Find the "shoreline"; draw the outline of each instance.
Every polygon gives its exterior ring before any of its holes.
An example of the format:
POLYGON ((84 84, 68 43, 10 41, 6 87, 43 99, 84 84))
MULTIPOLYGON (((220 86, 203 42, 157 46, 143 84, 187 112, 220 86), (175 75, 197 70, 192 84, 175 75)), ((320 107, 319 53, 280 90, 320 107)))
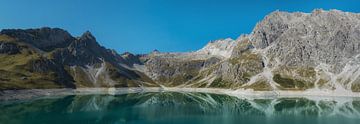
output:
POLYGON ((154 92, 180 92, 189 93, 193 92, 198 93, 224 94, 225 95, 234 96, 240 98, 254 99, 255 98, 304 98, 317 99, 340 98, 360 98, 360 92, 348 92, 325 90, 316 90, 294 91, 254 91, 250 89, 244 90, 245 89, 230 90, 232 89, 209 88, 189 88, 167 87, 148 87, 144 88, 136 87, 131 88, 89 88, 67 89, 68 88, 60 89, 35 89, 13 90, 6 90, 0 91, 0 101, 19 100, 23 100, 36 98, 43 97, 60 96, 77 95, 90 95, 94 94, 105 95, 118 95, 131 93, 154 92))

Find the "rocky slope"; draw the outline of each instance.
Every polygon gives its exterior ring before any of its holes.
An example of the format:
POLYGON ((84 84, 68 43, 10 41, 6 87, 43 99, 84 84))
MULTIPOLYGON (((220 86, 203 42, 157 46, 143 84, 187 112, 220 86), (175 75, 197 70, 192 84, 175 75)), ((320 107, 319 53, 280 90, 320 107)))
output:
POLYGON ((100 46, 89 32, 84 33, 81 37, 74 37, 62 29, 49 28, 22 30, 3 30, 0 34, 0 55, 1 59, 0 66, 0 88, 4 89, 15 88, 47 88, 70 87, 74 88, 81 87, 128 87, 149 86, 180 87, 221 88, 263 90, 333 90, 343 92, 360 91, 360 14, 344 12, 336 10, 325 11, 321 10, 315 10, 311 13, 296 12, 292 13, 276 11, 266 16, 262 21, 258 23, 250 34, 241 36, 236 39, 223 39, 210 42, 203 48, 197 51, 181 53, 164 53, 157 51, 142 55, 134 55, 130 53, 117 54, 115 51, 106 49, 100 46))
POLYGON ((155 85, 147 76, 135 70, 128 69, 127 64, 127 60, 113 51, 106 49, 98 44, 90 32, 86 32, 80 37, 74 37, 64 30, 56 28, 43 28, 39 29, 31 29, 25 30, 17 29, 18 30, 9 29, 0 31, 0 72, 0 89, 15 89, 38 88, 68 88, 91 87, 134 87, 146 85, 151 86, 155 85))
POLYGON ((311 13, 300 13, 274 12, 269 15, 261 22, 257 24, 250 38, 256 49, 255 51, 264 57, 264 62, 266 66, 264 70, 267 68, 272 72, 269 76, 269 82, 274 82, 274 88, 287 89, 307 89, 311 88, 318 89, 327 89, 343 91, 360 91, 359 86, 359 77, 358 73, 359 67, 358 59, 360 42, 360 15, 336 10, 327 11, 321 10, 315 10, 311 13))
POLYGON ((208 47, 192 53, 176 53, 159 54, 154 56, 150 56, 150 61, 145 63, 146 67, 151 71, 146 73, 156 81, 171 83, 183 87, 212 87, 223 88, 265 90, 334 90, 343 92, 360 91, 360 66, 359 62, 360 32, 360 14, 351 13, 334 10, 327 11, 321 10, 315 10, 311 13, 304 13, 298 12, 292 13, 276 11, 270 14, 257 24, 251 34, 241 36, 235 40, 223 40, 209 43, 208 47), (204 63, 212 58, 211 64, 204 63), (226 52, 220 51, 225 47, 226 52), (232 42, 229 47, 227 42, 232 42), (217 43, 222 45, 211 45, 217 43), (207 57, 203 57, 206 52, 207 57))

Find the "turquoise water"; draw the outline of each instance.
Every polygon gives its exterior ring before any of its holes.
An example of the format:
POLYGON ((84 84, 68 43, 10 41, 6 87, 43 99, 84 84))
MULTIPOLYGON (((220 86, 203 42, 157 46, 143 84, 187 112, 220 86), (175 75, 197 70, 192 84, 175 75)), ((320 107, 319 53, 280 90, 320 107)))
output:
POLYGON ((189 124, 224 124, 228 123, 245 124, 343 124, 360 124, 360 100, 353 98, 335 98, 316 100, 312 100, 305 98, 289 98, 269 99, 239 98, 231 96, 201 93, 187 93, 164 92, 160 93, 136 93, 120 95, 84 95, 44 98, 22 101, 14 101, 0 102, 0 124, 15 124, 19 123, 32 124, 91 124, 95 123, 104 124, 145 124, 149 123, 158 124, 178 124, 182 123, 189 124))

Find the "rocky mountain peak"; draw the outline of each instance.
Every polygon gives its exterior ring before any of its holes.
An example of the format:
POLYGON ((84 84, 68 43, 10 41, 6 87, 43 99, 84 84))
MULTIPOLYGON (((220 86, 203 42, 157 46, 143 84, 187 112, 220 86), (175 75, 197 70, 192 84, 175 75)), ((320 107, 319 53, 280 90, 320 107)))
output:
POLYGON ((320 13, 324 12, 324 10, 320 8, 321 9, 314 9, 311 13, 311 14, 316 15, 320 14, 320 13))
POLYGON ((71 43, 74 39, 68 32, 64 30, 59 28, 55 28, 43 27, 44 28, 34 29, 25 29, 27 30, 19 29, 5 29, 0 32, 0 34, 4 34, 8 36, 16 38, 19 42, 23 42, 31 44, 42 50, 46 51, 50 51, 56 48, 60 48, 65 47, 71 43))
POLYGON ((225 38, 227 39, 223 39, 212 41, 210 41, 206 46, 196 52, 201 53, 202 53, 214 56, 218 56, 228 58, 231 56, 231 53, 236 44, 236 41, 230 38, 225 38))
POLYGON ((89 40, 96 41, 96 39, 92 34, 90 31, 85 31, 87 32, 84 32, 80 38, 81 39, 85 40, 89 40))
MULTIPOLYGON (((286 77, 296 78, 296 75, 283 71, 286 69, 293 68, 293 70, 307 68, 308 74, 316 74, 311 71, 316 71, 317 74, 321 74, 326 73, 327 77, 321 77, 321 80, 325 80, 333 85, 349 83, 348 76, 353 74, 356 78, 350 80, 358 80, 353 70, 348 68, 359 69, 351 62, 359 62, 360 48, 360 14, 354 13, 350 13, 337 10, 326 10, 318 9, 308 13, 297 12, 293 13, 283 12, 275 12, 265 17, 262 21, 257 24, 252 33, 251 38, 252 44, 256 47, 263 59, 265 67, 271 68, 273 72, 279 73, 275 78, 286 77), (339 74, 346 74, 348 77, 344 77, 339 74)), ((351 89, 350 84, 347 86, 336 86, 336 89, 351 89)), ((304 76, 304 80, 311 79, 304 76)), ((308 82, 315 82, 313 80, 308 82)))
MULTIPOLYGON (((327 11, 320 9, 316 9, 311 14, 298 12, 293 13, 277 11, 272 13, 265 17, 262 21, 257 24, 252 33, 253 34, 252 38, 254 42, 254 45, 258 48, 264 48, 270 45, 274 42, 279 41, 278 38, 283 35, 291 32, 294 33, 302 32, 302 36, 308 35, 310 33, 322 32, 325 30, 335 32, 342 29, 345 30, 344 28, 350 28, 349 25, 353 28, 358 28, 358 25, 360 18, 359 14, 350 13, 344 12, 337 10, 333 10, 327 11), (300 30, 294 31, 297 29, 302 29, 300 30)), ((317 35, 320 36, 325 36, 323 35, 317 35)))
POLYGON ((125 52, 120 55, 125 58, 131 57, 134 57, 135 55, 129 52, 125 52))
POLYGON ((161 52, 159 50, 155 49, 149 54, 159 54, 161 52))
POLYGON ((99 52, 99 49, 102 49, 102 46, 99 45, 97 41, 95 37, 94 37, 90 31, 87 31, 85 32, 79 37, 78 38, 71 46, 72 47, 83 48, 91 50, 89 51, 99 52))
POLYGON ((130 66, 133 66, 135 64, 142 64, 141 60, 140 62, 140 58, 141 56, 139 55, 135 55, 129 52, 125 52, 121 54, 121 57, 126 61, 125 63, 130 66))

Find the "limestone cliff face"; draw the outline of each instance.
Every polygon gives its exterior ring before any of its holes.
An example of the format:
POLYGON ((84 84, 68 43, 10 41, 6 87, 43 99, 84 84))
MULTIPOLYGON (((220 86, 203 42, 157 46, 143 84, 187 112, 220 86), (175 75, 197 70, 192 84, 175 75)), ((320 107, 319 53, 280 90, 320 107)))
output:
MULTIPOLYGON (((359 28, 360 20, 360 15, 358 14, 343 12, 336 10, 327 11, 319 10, 315 10, 311 13, 300 13, 274 12, 267 16, 266 16, 264 20, 257 24, 255 28, 251 39, 257 49, 261 49, 268 48, 272 56, 277 56, 284 65, 289 66, 313 66, 321 63, 332 64, 340 64, 344 59, 353 57, 360 53, 359 45, 360 37, 360 32, 359 28)), ((345 63, 338 65, 331 70, 335 72, 340 72, 345 63)))
POLYGON ((360 43, 360 14, 351 13, 334 10, 327 11, 321 10, 315 10, 311 13, 292 13, 276 11, 265 17, 264 20, 257 24, 251 35, 251 41, 258 51, 262 51, 264 56, 268 57, 268 66, 271 70, 273 74, 272 76, 275 82, 282 88, 306 89, 310 88, 323 89, 348 90, 359 91, 359 77, 358 72, 359 66, 358 59, 360 43))

